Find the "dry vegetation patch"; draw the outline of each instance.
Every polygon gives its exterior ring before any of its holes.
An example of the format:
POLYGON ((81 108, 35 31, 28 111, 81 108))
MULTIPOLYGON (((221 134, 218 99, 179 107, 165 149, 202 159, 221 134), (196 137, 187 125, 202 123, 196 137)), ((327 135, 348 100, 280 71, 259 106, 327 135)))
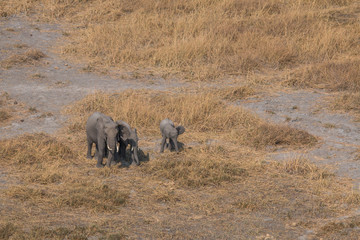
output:
POLYGON ((74 115, 69 131, 83 130, 79 127, 84 125, 89 115, 95 111, 99 111, 111 116, 116 120, 123 120, 129 123, 133 127, 138 128, 140 133, 146 135, 159 135, 159 124, 161 120, 169 117, 177 123, 183 125, 188 129, 186 133, 195 139, 201 136, 224 138, 228 141, 235 141, 239 144, 262 148, 268 145, 277 145, 300 146, 315 144, 316 140, 313 136, 303 131, 294 129, 285 125, 281 126, 267 123, 255 115, 245 110, 238 106, 232 106, 221 100, 218 92, 198 93, 194 94, 186 93, 174 94, 160 91, 142 90, 130 90, 116 94, 97 93, 89 96, 80 101, 67 109, 66 112, 74 115))
POLYGON ((358 36, 360 32, 359 21, 359 7, 355 1, 312 1, 302 0, 285 2, 281 0, 268 1, 264 0, 230 1, 210 1, 204 0, 175 2, 139 0, 130 2, 109 0, 101 1, 23 1, 7 1, 1 9, 2 15, 22 11, 33 11, 43 18, 51 21, 62 19, 75 26, 70 33, 71 44, 63 48, 64 54, 81 55, 88 58, 90 62, 97 65, 122 67, 127 66, 148 67, 182 74, 189 78, 205 80, 212 79, 225 75, 242 74, 255 70, 282 69, 307 64, 314 64, 359 54, 358 36))
MULTIPOLYGON (((238 162, 244 160, 240 158, 245 156, 239 156, 240 159, 230 159, 228 154, 223 146, 217 146, 215 147, 197 147, 197 149, 192 150, 188 150, 180 157, 175 158, 168 155, 163 155, 157 159, 150 162, 142 169, 145 173, 150 174, 159 179, 167 179, 175 182, 181 186, 191 187, 195 187, 211 185, 219 185, 224 182, 240 181, 244 177, 248 175, 247 170, 238 162)), ((247 156, 251 159, 252 157, 247 156)))
POLYGON ((303 88, 311 87, 314 88, 320 88, 332 91, 341 92, 345 91, 355 93, 360 91, 360 59, 350 60, 351 59, 347 60, 333 62, 329 62, 313 65, 298 72, 293 75, 286 83, 293 86, 303 88))
POLYGON ((10 68, 17 65, 33 65, 40 61, 40 60, 46 56, 45 54, 38 50, 34 49, 30 49, 23 53, 19 54, 15 54, 5 59, 0 62, 0 66, 6 68, 10 68))
MULTIPOLYGON (((202 146, 185 149, 180 154, 166 153, 161 155, 149 150, 153 158, 139 167, 127 168, 96 169, 94 160, 85 159, 85 143, 70 139, 70 135, 62 134, 55 138, 44 134, 31 134, 0 142, 0 157, 4 173, 1 177, 10 182, 0 194, 0 198, 9 202, 4 205, 6 209, 0 222, 0 233, 6 239, 19 236, 60 239, 64 237, 81 236, 90 237, 96 235, 108 237, 117 232, 116 236, 152 236, 167 238, 174 235, 164 232, 163 227, 178 229, 176 236, 185 239, 189 230, 198 237, 220 236, 215 233, 193 228, 188 224, 190 219, 195 218, 209 228, 213 221, 217 222, 222 220, 226 223, 221 234, 232 235, 238 231, 229 227, 233 225, 231 219, 241 222, 258 221, 251 213, 268 215, 280 222, 297 221, 311 222, 334 215, 336 211, 345 211, 343 203, 348 203, 350 207, 359 203, 347 198, 355 199, 348 190, 348 186, 331 175, 320 178, 308 177, 307 173, 319 171, 307 163, 297 163, 296 168, 291 164, 269 163, 262 161, 262 153, 234 144, 202 146), (53 218, 38 228, 37 222, 43 221, 45 211, 47 218, 54 214, 53 218), (7 208, 8 203, 14 203, 21 208, 7 208), (54 228, 53 222, 57 222, 62 228, 54 228), (25 221, 28 223, 26 229, 20 224, 25 221), (69 226, 69 221, 74 222, 76 227, 69 226), (152 227, 146 227, 150 222, 152 227), (118 228, 124 224, 125 228, 118 228)), ((278 234, 276 229, 272 234, 278 234)))
POLYGON ((10 123, 10 122, 22 117, 26 116, 28 113, 28 109, 26 109, 26 105, 11 98, 7 92, 1 92, 0 95, 0 126, 3 126, 10 123))
MULTIPOLYGON (((90 95, 66 109, 65 113, 70 114, 69 125, 56 135, 31 134, 0 142, 1 179, 6 182, 4 190, 0 192, 0 200, 4 200, 4 208, 0 209, 0 238, 9 239, 84 239, 88 238, 223 239, 239 236, 248 239, 254 239, 269 233, 277 239, 292 239, 303 235, 306 230, 320 228, 319 235, 339 239, 339 232, 330 230, 333 224, 319 225, 326 219, 340 216, 359 204, 359 194, 352 192, 350 183, 314 165, 305 159, 295 159, 280 163, 264 161, 264 150, 268 146, 305 147, 316 143, 316 138, 306 132, 283 125, 269 124, 252 113, 228 103, 252 95, 255 91, 249 87, 235 87, 217 90, 178 90, 178 94, 161 91, 140 90, 109 94, 100 92, 90 95), (150 153, 150 160, 137 167, 118 167, 95 169, 95 160, 86 159, 86 137, 84 128, 87 117, 95 111, 101 111, 116 120, 123 120, 138 129, 144 155, 150 153), (159 122, 167 117, 186 127, 186 133, 179 138, 186 146, 178 155, 170 151, 160 155, 153 148, 160 138, 159 122), (265 223, 264 218, 270 219, 273 225, 265 223)), ((357 5, 351 0, 245 1, 116 1, 112 0, 92 1, 9 0, 0 5, 0 16, 6 17, 16 12, 34 12, 49 20, 64 20, 77 27, 65 35, 73 42, 62 49, 65 54, 88 57, 91 64, 120 67, 133 65, 154 68, 167 72, 179 73, 189 78, 203 80, 260 70, 293 68, 304 64, 311 66, 287 83, 294 86, 323 86, 349 90, 357 87, 357 60, 339 61, 344 56, 356 57, 359 52, 358 41, 357 5), (345 74, 347 79, 340 85, 335 79, 345 74)), ((11 57, 2 63, 11 66, 28 62, 32 64, 42 58, 41 54, 11 57)), ((360 226, 357 220, 348 225, 348 221, 333 225, 344 234, 349 225, 352 230, 360 226)))

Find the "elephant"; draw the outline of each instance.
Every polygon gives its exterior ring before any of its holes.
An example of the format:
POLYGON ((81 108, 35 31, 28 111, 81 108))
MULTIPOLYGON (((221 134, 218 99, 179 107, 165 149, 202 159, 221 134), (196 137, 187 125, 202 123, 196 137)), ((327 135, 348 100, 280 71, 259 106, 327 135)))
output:
POLYGON ((107 164, 105 164, 109 167, 117 162, 115 161, 118 150, 117 141, 119 137, 119 132, 121 128, 118 123, 114 122, 112 118, 103 114, 99 112, 94 112, 88 119, 86 125, 87 142, 88 144, 87 158, 92 159, 91 152, 92 145, 94 142, 96 146, 95 159, 97 156, 97 163, 96 167, 100 168, 103 167, 102 162, 104 157, 108 156, 107 164))
POLYGON ((171 145, 173 144, 177 153, 179 151, 178 147, 178 143, 177 141, 178 135, 182 134, 185 132, 185 128, 182 126, 177 126, 175 129, 175 126, 173 122, 169 119, 167 118, 163 120, 162 120, 160 124, 160 130, 162 135, 162 139, 160 153, 164 152, 164 148, 166 144, 166 139, 169 139, 169 148, 171 148, 170 144, 171 145))
POLYGON ((123 121, 117 121, 117 123, 119 127, 119 132, 118 141, 120 144, 120 156, 124 161, 126 157, 126 149, 129 144, 130 146, 130 150, 131 158, 132 162, 138 165, 140 164, 138 156, 138 139, 137 132, 136 128, 132 129, 131 128, 129 124, 123 121))

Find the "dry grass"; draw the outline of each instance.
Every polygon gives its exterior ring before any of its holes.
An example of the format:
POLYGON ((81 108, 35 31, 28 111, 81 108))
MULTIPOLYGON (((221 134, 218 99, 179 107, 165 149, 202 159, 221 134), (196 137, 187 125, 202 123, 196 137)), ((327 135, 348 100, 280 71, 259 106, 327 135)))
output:
MULTIPOLYGON (((112 94, 99 92, 86 97, 65 110, 70 116, 69 125, 55 135, 35 134, 0 141, 1 180, 6 188, 0 192, 1 204, 0 239, 84 239, 88 238, 121 239, 125 238, 166 239, 231 239, 235 236, 241 239, 261 239, 269 233, 274 239, 294 239, 303 235, 307 229, 319 229, 318 236, 335 239, 341 237, 337 231, 332 231, 331 225, 321 225, 325 220, 345 214, 360 203, 360 195, 351 191, 351 183, 317 167, 305 159, 291 159, 283 163, 266 162, 264 157, 267 146, 304 147, 315 144, 317 140, 308 133, 282 125, 270 124, 251 113, 229 103, 252 95, 256 91, 245 82, 245 86, 217 89, 176 89, 177 94, 161 91, 137 90, 112 94), (95 160, 86 159, 85 124, 87 117, 95 111, 100 111, 118 120, 125 120, 138 129, 142 151, 150 156, 150 160, 137 167, 95 169, 95 160), (167 117, 186 127, 186 133, 179 138, 186 146, 178 155, 170 151, 160 155, 156 148, 160 143, 159 122, 167 117)), ((339 75, 346 74, 346 81, 335 88, 351 89, 356 85, 356 56, 359 52, 358 39, 358 6, 351 0, 243 1, 211 1, 203 0, 179 2, 159 1, 90 1, 10 0, 0 6, 0 16, 5 17, 17 12, 37 13, 42 19, 67 21, 73 29, 63 35, 73 42, 62 49, 64 53, 88 58, 90 66, 145 67, 194 79, 207 80, 225 76, 252 73, 256 70, 281 70, 294 67, 296 73, 286 84, 303 87, 320 87, 329 83, 323 79, 331 77, 331 83, 325 87, 330 89, 339 75), (303 65, 310 66, 302 73, 303 65)), ((348 224, 346 220, 339 228, 345 236, 348 224)), ((351 222, 352 230, 359 226, 359 222, 351 222)))
POLYGON ((153 175, 156 179, 167 179, 176 182, 179 186, 194 187, 213 185, 219 185, 224 182, 242 181, 240 180, 248 175, 247 171, 236 161, 226 158, 227 152, 222 146, 212 147, 206 147, 200 146, 193 150, 189 150, 181 156, 176 159, 169 161, 169 155, 164 155, 146 165, 142 170, 146 173, 153 175))
POLYGON ((76 168, 78 155, 69 147, 53 138, 43 134, 36 134, 32 135, 25 135, 17 139, 5 141, 1 144, 0 151, 0 155, 4 163, 15 169, 19 165, 22 169, 15 171, 20 174, 23 182, 28 184, 11 187, 5 191, 5 194, 11 198, 17 199, 21 201, 25 201, 29 199, 36 203, 45 203, 50 205, 54 208, 59 208, 68 207, 79 208, 84 207, 88 209, 93 209, 97 211, 110 211, 115 208, 124 204, 128 197, 128 193, 110 187, 98 181, 89 183, 87 179, 83 179, 78 177, 73 178, 69 177, 71 167, 76 168), (47 186, 52 186, 58 185, 56 188, 48 189, 47 186))
POLYGON ((11 118, 11 114, 5 111, 0 111, 0 122, 3 122, 11 118))
POLYGON ((40 61, 40 60, 46 56, 45 54, 38 50, 34 49, 30 49, 23 53, 19 54, 15 54, 1 61, 0 64, 1 67, 7 68, 7 69, 17 65, 33 65, 40 61))
POLYGON ((99 93, 88 96, 71 107, 65 112, 75 115, 69 130, 73 132, 80 131, 91 113, 99 111, 111 116, 115 119, 127 121, 130 125, 137 128, 141 134, 146 135, 153 134, 159 135, 159 124, 162 119, 170 118, 178 124, 184 125, 187 129, 193 140, 203 140, 202 138, 207 135, 208 138, 215 133, 219 138, 223 138, 227 141, 234 141, 239 144, 262 148, 268 145, 277 145, 300 146, 315 144, 316 140, 313 136, 303 131, 294 129, 284 125, 275 125, 267 123, 256 116, 238 106, 229 105, 221 100, 218 92, 201 93, 193 94, 183 93, 175 95, 170 93, 158 91, 144 90, 129 90, 121 93, 109 95, 105 93, 99 93))
POLYGON ((10 97, 10 95, 6 92, 1 92, 0 95, 0 126, 3 126, 8 124, 12 121, 16 120, 27 115, 29 113, 26 109, 26 105, 22 103, 18 102, 10 97))
MULTIPOLYGON (((103 233, 95 225, 87 228, 85 227, 78 226, 66 228, 64 227, 59 227, 52 229, 47 229, 41 226, 32 227, 29 232, 23 231, 20 227, 15 225, 11 223, 7 223, 0 227, 0 238, 3 239, 60 239, 58 240, 65 239, 86 239, 90 236, 99 233, 103 233)), ((123 239, 122 237, 117 239, 123 239)))
POLYGON ((253 88, 246 86, 236 86, 234 87, 228 87, 223 89, 219 91, 219 94, 223 99, 231 101, 234 101, 246 98, 255 94, 255 90, 253 88))
POLYGON ((358 59, 356 60, 347 60, 335 62, 328 62, 320 64, 313 65, 305 69, 300 72, 295 73, 285 84, 301 88, 313 87, 311 88, 320 88, 332 91, 337 91, 360 92, 360 60, 358 59))
MULTIPOLYGON (((130 90, 116 94, 96 93, 85 98, 67 109, 72 115, 69 126, 55 136, 40 134, 23 135, 13 139, 0 141, 0 157, 4 175, 0 176, 6 183, 6 189, 0 193, 0 199, 6 200, 0 223, 0 233, 5 239, 27 237, 31 239, 48 238, 80 238, 98 236, 106 238, 145 238, 176 239, 229 237, 237 235, 253 238, 268 232, 267 227, 253 224, 263 222, 257 216, 266 214, 279 224, 284 225, 294 221, 303 222, 312 227, 318 226, 316 222, 347 210, 358 203, 357 198, 349 189, 349 184, 304 161, 291 162, 283 164, 264 162, 262 148, 269 144, 296 145, 303 138, 308 140, 299 145, 307 144, 309 140, 301 131, 269 124, 239 107, 228 105, 221 99, 225 96, 214 90, 195 94, 182 93, 174 94, 159 91, 139 90, 135 92, 130 90), (150 154, 150 161, 142 163, 140 167, 95 169, 95 160, 86 159, 84 125, 88 114, 99 109, 117 119, 123 119, 138 128, 143 155, 150 154), (183 123, 188 130, 179 141, 184 141, 185 147, 179 154, 168 152, 160 155, 154 146, 159 144, 158 124, 164 116, 172 116, 176 123, 183 123), (252 141, 257 138, 265 139, 254 145, 252 141), (239 222, 239 227, 233 227, 233 221, 239 222), (20 224, 27 221, 26 229, 20 224), (222 221, 220 231, 216 226, 222 221), (208 139, 215 140, 209 143, 208 139), (276 137, 280 142, 274 141, 276 137)), ((290 239, 303 231, 299 228, 286 233, 290 239)), ((270 233, 278 238, 283 234, 280 228, 270 233)))
POLYGON ((35 11, 46 20, 64 20, 76 27, 70 33, 71 44, 63 48, 65 54, 87 57, 92 64, 96 65, 124 67, 131 66, 150 68, 185 74, 187 78, 207 80, 226 75, 242 74, 258 69, 264 70, 290 68, 305 64, 314 64, 359 55, 358 37, 360 33, 358 4, 352 0, 334 1, 313 1, 301 0, 285 2, 281 0, 265 1, 246 0, 241 2, 233 0, 212 1, 204 0, 178 2, 137 0, 132 2, 111 0, 99 1, 52 1, 48 0, 34 1, 16 1, 12 0, 3 5, 1 12, 6 13, 35 11))
MULTIPOLYGON (((306 161, 300 161, 281 164, 262 162, 262 153, 233 144, 219 145, 209 145, 201 144, 197 147, 187 148, 179 154, 167 153, 160 155, 150 150, 152 157, 149 162, 143 162, 140 167, 128 168, 95 169, 95 161, 84 158, 85 152, 83 141, 71 140, 70 135, 61 135, 56 138, 42 134, 32 134, 0 142, 0 157, 4 174, 0 177, 7 182, 5 190, 1 192, 0 199, 8 201, 3 206, 0 233, 4 239, 19 238, 24 237, 28 239, 51 238, 55 239, 92 237, 96 236, 105 238, 126 237, 135 238, 140 236, 145 237, 188 239, 193 237, 200 238, 240 235, 256 237, 268 231, 266 226, 252 227, 253 222, 262 222, 255 215, 264 215, 283 225, 295 222, 305 223, 309 227, 314 227, 325 218, 333 216, 335 212, 346 211, 345 204, 349 208, 359 203, 348 189, 348 184, 317 168, 306 161), (222 230, 208 230, 223 221, 222 230), (243 232, 241 225, 248 226, 249 232, 243 232), (239 222, 239 228, 232 228, 234 221, 239 222), (203 225, 206 229, 196 228, 197 224, 203 225), (164 227, 171 229, 171 233, 164 231, 164 227), (20 224, 27 221, 26 229, 20 224)), ((269 233, 280 238, 282 230, 276 229, 269 233)), ((301 234, 301 226, 298 231, 293 229, 289 237, 301 234)))
POLYGON ((312 179, 320 179, 320 180, 335 176, 335 175, 325 168, 321 168, 312 163, 307 159, 301 158, 296 158, 286 162, 283 166, 284 170, 289 173, 292 174, 300 175, 311 178, 312 179))
POLYGON ((356 92, 358 93, 342 93, 338 95, 335 98, 332 105, 335 110, 344 110, 348 112, 352 112, 358 115, 360 114, 360 110, 359 106, 360 102, 360 93, 356 92))

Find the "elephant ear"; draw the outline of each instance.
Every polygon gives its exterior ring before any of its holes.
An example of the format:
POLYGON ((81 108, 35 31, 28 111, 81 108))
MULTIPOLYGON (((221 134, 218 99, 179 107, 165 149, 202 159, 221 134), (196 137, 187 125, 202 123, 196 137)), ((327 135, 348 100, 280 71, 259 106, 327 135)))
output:
POLYGON ((180 125, 181 126, 177 126, 176 128, 178 132, 178 135, 183 134, 185 132, 185 128, 184 127, 180 125))
POLYGON ((104 135, 105 133, 104 129, 105 127, 104 120, 100 117, 97 119, 96 128, 98 132, 98 135, 104 135))
POLYGON ((117 122, 119 129, 120 138, 124 141, 126 141, 129 137, 130 139, 131 131, 131 130, 128 124, 122 121, 117 121, 117 122))

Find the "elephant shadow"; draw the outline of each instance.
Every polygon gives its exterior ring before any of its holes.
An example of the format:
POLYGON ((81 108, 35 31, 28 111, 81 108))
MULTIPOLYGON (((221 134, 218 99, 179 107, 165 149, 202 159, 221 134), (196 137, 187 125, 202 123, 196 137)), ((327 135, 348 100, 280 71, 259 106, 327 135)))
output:
MULTIPOLYGON (((135 164, 131 158, 131 154, 130 149, 127 149, 126 152, 126 159, 120 159, 120 156, 118 156, 117 162, 120 163, 119 168, 130 167, 130 165, 135 164)), ((148 162, 150 159, 149 153, 145 154, 143 150, 139 148, 138 151, 138 156, 140 163, 143 162, 148 162)))
MULTIPOLYGON (((176 150, 175 147, 174 143, 171 141, 169 142, 171 143, 166 143, 165 148, 166 149, 168 149, 172 152, 176 150)), ((178 141, 178 143, 177 141, 179 151, 182 151, 184 148, 184 143, 178 141)))

